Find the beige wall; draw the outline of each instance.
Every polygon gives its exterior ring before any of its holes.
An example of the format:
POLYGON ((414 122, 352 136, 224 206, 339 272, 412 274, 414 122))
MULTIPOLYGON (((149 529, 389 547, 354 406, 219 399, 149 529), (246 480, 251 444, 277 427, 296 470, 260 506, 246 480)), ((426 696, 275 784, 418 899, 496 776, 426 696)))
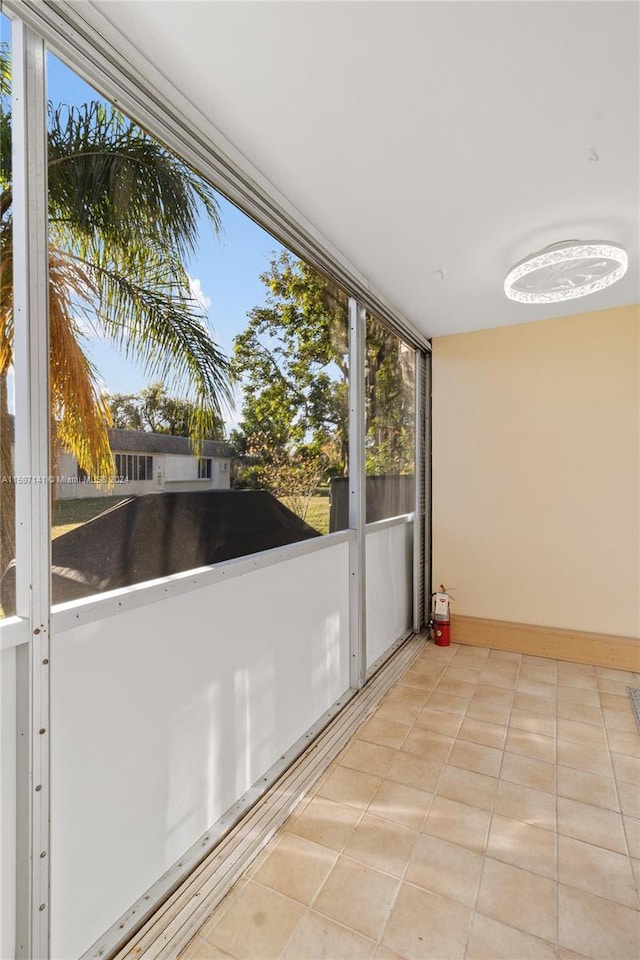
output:
POLYGON ((634 637, 640 636, 640 309, 628 307, 435 339, 433 348, 433 584, 444 583, 454 594, 453 612, 457 614, 634 637))

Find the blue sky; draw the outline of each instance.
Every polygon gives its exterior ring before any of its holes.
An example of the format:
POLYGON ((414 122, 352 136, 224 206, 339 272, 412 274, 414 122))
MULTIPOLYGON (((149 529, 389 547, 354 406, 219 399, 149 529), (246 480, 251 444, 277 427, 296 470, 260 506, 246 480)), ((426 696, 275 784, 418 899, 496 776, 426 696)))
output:
MULTIPOLYGON (((203 218, 199 253, 185 266, 203 296, 216 341, 228 356, 231 351, 233 337, 245 328, 247 311, 265 302, 265 289, 258 276, 268 268, 272 253, 282 250, 281 244, 223 197, 218 195, 224 234, 217 239, 203 218)), ((105 344, 92 337, 86 344, 88 353, 100 373, 108 392, 137 392, 149 382, 141 367, 125 360, 105 344)), ((65 103, 72 105, 102 98, 70 69, 49 53, 47 69, 47 96, 54 104, 65 103)), ((238 407, 227 423, 231 428, 240 417, 238 407)))

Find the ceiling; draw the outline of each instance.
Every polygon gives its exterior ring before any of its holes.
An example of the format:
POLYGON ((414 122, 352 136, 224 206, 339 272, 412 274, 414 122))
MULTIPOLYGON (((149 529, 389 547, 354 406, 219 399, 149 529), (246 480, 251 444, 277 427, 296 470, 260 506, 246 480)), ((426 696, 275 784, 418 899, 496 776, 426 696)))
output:
POLYGON ((415 326, 431 337, 639 302, 639 5, 634 2, 332 2, 216 2, 181 0, 95 0, 92 5, 176 86, 287 199, 415 326), (505 274, 513 263, 549 244, 570 239, 606 239, 621 243, 629 250, 630 270, 621 283, 588 298, 548 306, 511 303, 501 290, 505 274))

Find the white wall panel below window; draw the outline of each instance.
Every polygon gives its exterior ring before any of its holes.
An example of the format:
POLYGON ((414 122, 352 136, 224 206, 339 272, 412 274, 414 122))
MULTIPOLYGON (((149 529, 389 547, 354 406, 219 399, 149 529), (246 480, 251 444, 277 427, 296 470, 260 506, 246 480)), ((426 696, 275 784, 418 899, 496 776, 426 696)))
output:
POLYGON ((340 697, 349 686, 349 544, 344 543, 53 636, 52 667, 52 957, 80 956, 340 697))
POLYGON ((17 739, 16 718, 16 647, 0 650, 0 957, 9 958, 15 956, 16 867, 16 743, 17 739))
POLYGON ((409 520, 385 521, 366 527, 366 614, 367 636, 367 663, 368 667, 386 652, 388 648, 412 627, 413 617, 413 520, 412 515, 409 520))

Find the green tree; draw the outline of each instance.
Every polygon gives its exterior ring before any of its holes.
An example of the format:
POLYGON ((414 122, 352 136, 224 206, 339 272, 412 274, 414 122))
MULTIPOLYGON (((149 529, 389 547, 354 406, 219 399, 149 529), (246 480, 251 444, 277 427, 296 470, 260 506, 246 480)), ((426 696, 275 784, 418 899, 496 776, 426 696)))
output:
MULTIPOLYGON (((247 328, 235 338, 232 366, 243 390, 242 422, 230 438, 235 451, 234 482, 251 486, 265 486, 284 500, 304 502, 312 478, 348 473, 348 296, 311 267, 286 252, 272 259, 269 270, 260 277, 267 289, 266 304, 249 312, 247 328)), ((368 475, 410 474, 414 468, 414 352, 387 327, 369 314, 366 326, 365 454, 368 475)))
MULTIPOLYGON (((230 402, 228 362, 212 337, 205 311, 192 294, 185 263, 198 244, 201 215, 215 235, 221 228, 215 191, 188 166, 114 108, 94 101, 75 107, 49 105, 48 154, 49 208, 49 294, 51 405, 56 444, 72 452, 88 475, 111 475, 112 463, 107 431, 112 416, 98 385, 97 372, 87 358, 83 328, 91 328, 123 354, 142 362, 148 374, 161 378, 170 388, 189 389, 194 405, 189 432, 195 443, 209 434, 221 420, 222 406, 230 402)), ((0 378, 5 378, 13 359, 12 237, 11 120, 8 100, 8 50, 0 50, 0 74, 5 78, 2 90, 2 117, 0 123, 0 378)), ((12 533, 7 531, 2 548, 2 563, 12 554, 12 533)), ((5 500, 1 512, 13 516, 13 505, 5 500)), ((6 429, 8 415, 5 401, 0 428, 6 429)), ((6 397, 6 382, 0 398, 6 397)))
POLYGON ((346 472, 348 465, 348 303, 346 295, 308 265, 284 251, 260 278, 267 289, 266 304, 249 312, 247 328, 235 338, 232 369, 243 390, 241 432, 244 438, 244 455, 249 465, 279 463, 283 472, 302 458, 307 466, 314 461, 325 463, 321 474, 346 472))
MULTIPOLYGON (((114 426, 122 429, 141 430, 187 437, 192 434, 193 421, 197 414, 196 404, 187 399, 170 396, 161 382, 157 382, 143 389, 137 394, 128 394, 118 393, 106 396, 114 426)), ((203 439, 215 439, 220 440, 224 438, 224 423, 218 419, 203 439)))

